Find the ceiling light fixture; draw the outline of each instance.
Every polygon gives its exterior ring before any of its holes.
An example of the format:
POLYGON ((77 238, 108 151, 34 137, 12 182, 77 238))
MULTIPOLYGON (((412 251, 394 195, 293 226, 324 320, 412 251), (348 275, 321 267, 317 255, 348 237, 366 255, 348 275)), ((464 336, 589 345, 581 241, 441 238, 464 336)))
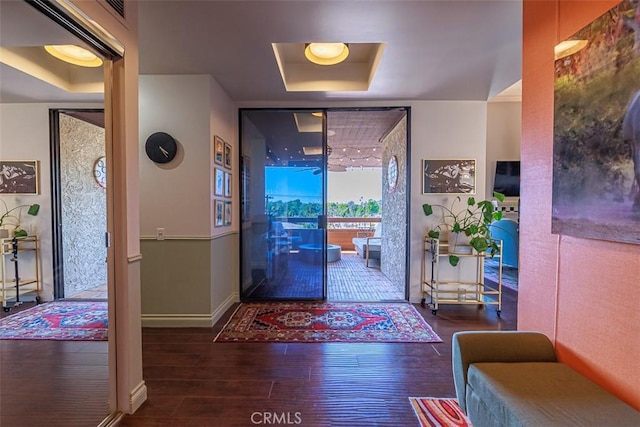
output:
POLYGON ((311 62, 318 65, 334 65, 342 62, 349 56, 349 48, 347 43, 305 43, 305 57, 311 62))
POLYGON ((554 47, 555 60, 561 59, 574 54, 586 47, 588 43, 588 40, 565 40, 554 47))
POLYGON ((44 48, 48 53, 56 58, 65 62, 84 67, 99 67, 103 64, 103 60, 88 50, 82 47, 74 45, 45 45, 44 48))
POLYGON ((321 118, 323 117, 323 113, 321 112, 311 112, 312 116, 316 117, 321 118))

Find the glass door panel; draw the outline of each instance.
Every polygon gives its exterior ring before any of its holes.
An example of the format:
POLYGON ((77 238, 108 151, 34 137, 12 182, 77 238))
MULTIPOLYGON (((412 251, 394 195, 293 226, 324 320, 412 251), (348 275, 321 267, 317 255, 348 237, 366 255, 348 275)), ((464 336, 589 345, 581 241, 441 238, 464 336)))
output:
POLYGON ((296 110, 241 110, 240 119, 241 135, 241 300, 319 300, 325 298, 326 245, 325 216, 325 191, 326 157, 324 146, 323 118, 312 115, 312 111, 296 110))

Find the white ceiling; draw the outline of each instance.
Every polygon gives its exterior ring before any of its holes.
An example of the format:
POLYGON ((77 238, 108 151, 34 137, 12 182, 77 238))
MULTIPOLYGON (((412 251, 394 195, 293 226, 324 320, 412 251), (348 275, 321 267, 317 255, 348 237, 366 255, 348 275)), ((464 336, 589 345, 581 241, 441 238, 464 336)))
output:
MULTIPOLYGON (((521 75, 521 44, 522 6, 520 0, 452 0, 448 1, 370 0, 333 1, 329 0, 140 1, 140 74, 211 74, 235 101, 310 101, 349 100, 488 100, 518 80, 521 75), (272 43, 302 43, 310 41, 343 41, 353 43, 385 43, 385 48, 368 91, 340 92, 286 92, 273 52, 272 43)), ((0 0, 0 46, 34 46, 39 44, 69 42, 70 37, 24 2, 0 0)), ((0 69, 0 97, 2 102, 65 101, 97 101, 96 95, 71 94, 23 75, 4 64, 0 69)))
POLYGON ((522 6, 519 0, 421 1, 394 0, 378 1, 351 0, 347 1, 318 0, 298 1, 276 0, 252 1, 183 1, 140 1, 140 73, 145 74, 211 74, 235 101, 314 101, 347 99, 352 100, 487 100, 521 78, 521 60, 522 6), (368 92, 286 92, 274 57, 272 43, 302 43, 312 41, 341 41, 353 43, 386 43, 385 49, 368 92))

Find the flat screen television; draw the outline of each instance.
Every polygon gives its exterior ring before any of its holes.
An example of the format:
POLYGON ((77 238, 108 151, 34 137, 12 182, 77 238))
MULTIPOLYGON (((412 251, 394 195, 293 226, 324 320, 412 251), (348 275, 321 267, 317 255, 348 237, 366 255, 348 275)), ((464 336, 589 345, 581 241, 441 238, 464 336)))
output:
POLYGON ((507 197, 520 197, 520 161, 497 161, 495 174, 493 191, 502 193, 507 197))

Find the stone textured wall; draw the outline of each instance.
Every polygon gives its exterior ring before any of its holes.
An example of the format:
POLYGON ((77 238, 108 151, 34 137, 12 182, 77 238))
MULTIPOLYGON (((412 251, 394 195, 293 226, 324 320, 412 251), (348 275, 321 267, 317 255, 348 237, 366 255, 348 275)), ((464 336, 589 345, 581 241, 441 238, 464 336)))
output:
POLYGON ((405 116, 398 124, 383 140, 383 147, 382 164, 383 168, 382 179, 383 183, 382 200, 382 229, 381 270, 391 281, 397 287, 404 292, 406 280, 406 245, 407 207, 406 203, 407 191, 407 121, 405 116), (396 156, 398 165, 398 176, 395 190, 390 190, 388 183, 388 164, 392 156, 396 156))
POLYGON ((105 241, 106 221, 106 191, 96 183, 93 174, 94 162, 105 154, 105 136, 104 129, 60 113, 61 198, 62 196, 63 250, 65 290, 65 297, 71 297, 81 291, 107 283, 107 271, 105 241))

